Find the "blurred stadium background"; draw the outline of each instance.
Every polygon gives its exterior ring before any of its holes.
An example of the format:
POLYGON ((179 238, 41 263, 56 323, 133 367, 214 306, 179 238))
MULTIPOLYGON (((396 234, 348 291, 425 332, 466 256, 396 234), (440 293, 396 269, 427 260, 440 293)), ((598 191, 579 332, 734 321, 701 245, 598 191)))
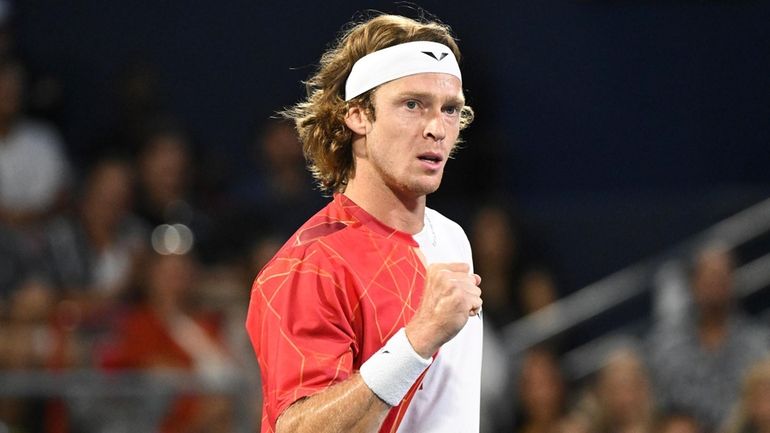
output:
MULTIPOLYGON (((472 240, 477 267, 485 280, 488 346, 483 431, 662 432, 678 419, 693 420, 690 431, 770 431, 770 416, 750 424, 737 415, 753 401, 740 389, 751 366, 766 356, 770 322, 770 78, 770 1, 603 1, 575 0, 471 3, 424 1, 418 5, 453 27, 460 42, 466 96, 478 116, 429 205, 463 224, 472 240), (699 312, 690 289, 701 284, 728 287, 722 299, 749 329, 746 346, 715 345, 699 359, 660 342, 699 312), (670 390, 667 369, 679 357, 695 371, 701 361, 724 376, 702 384, 697 373, 684 385, 718 400, 704 403, 670 390), (634 391, 623 397, 604 390, 617 377, 634 391), (729 260, 701 260, 704 251, 730 251, 729 260), (746 354, 745 359, 715 356, 721 350, 746 354)), ((301 154, 288 127, 270 116, 304 96, 303 84, 325 47, 363 8, 419 16, 416 4, 381 2, 134 1, 0 0, 0 423, 0 432, 244 432, 257 430, 260 412, 258 370, 242 326, 251 282, 263 261, 324 201, 302 169, 301 154), (44 142, 28 152, 10 150, 13 139, 44 142), (24 139, 11 135, 22 125, 31 131, 24 139), (24 90, 14 107, 14 85, 24 90)), ((763 398, 770 402, 770 378, 763 398)))

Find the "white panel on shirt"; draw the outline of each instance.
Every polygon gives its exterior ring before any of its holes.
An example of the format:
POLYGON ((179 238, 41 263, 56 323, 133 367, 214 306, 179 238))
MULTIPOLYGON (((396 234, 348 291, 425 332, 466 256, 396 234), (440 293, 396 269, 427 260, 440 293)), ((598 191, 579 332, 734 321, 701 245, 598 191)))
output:
MULTIPOLYGON (((482 321, 480 316, 470 317, 463 329, 451 340, 442 346, 437 357, 430 367, 425 377, 421 388, 416 394, 407 411, 403 420, 398 429, 398 433, 479 433, 482 338, 482 321)), ((432 209, 426 209, 424 229, 414 236, 427 260, 428 264, 442 262, 466 262, 473 268, 470 244, 462 228, 457 224, 432 209)))

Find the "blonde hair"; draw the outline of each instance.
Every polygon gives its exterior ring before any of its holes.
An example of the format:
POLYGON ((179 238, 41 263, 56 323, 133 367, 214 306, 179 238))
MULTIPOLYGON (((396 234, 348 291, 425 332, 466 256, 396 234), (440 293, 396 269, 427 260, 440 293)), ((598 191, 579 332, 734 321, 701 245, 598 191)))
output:
MULTIPOLYGON (((354 134, 345 124, 345 115, 351 106, 362 106, 374 121, 375 115, 371 90, 346 102, 344 98, 344 85, 354 63, 362 57, 372 52, 398 44, 415 41, 429 41, 441 43, 449 47, 460 62, 460 52, 449 27, 436 21, 418 21, 398 15, 380 15, 363 22, 355 23, 342 33, 335 45, 322 54, 318 70, 306 81, 307 98, 279 113, 284 117, 293 120, 303 146, 303 150, 309 169, 322 190, 330 193, 343 191, 355 170, 351 142, 354 134)), ((464 129, 473 121, 473 109, 465 105, 460 112, 460 129, 464 129)))

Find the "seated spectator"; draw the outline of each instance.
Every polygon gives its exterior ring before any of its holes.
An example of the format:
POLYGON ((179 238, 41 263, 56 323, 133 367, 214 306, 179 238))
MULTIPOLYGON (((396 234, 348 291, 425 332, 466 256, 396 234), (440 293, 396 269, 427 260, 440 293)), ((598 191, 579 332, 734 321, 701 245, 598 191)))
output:
POLYGON ((489 320, 492 325, 498 328, 513 321, 518 315, 516 307, 516 289, 521 271, 521 238, 509 214, 503 207, 496 205, 488 205, 479 209, 473 217, 470 238, 475 258, 476 270, 484 279, 484 296, 485 304, 484 309, 485 319, 489 320))
MULTIPOLYGON (((0 314, 0 371, 16 372, 41 370, 47 367, 53 355, 53 343, 55 332, 50 321, 55 299, 54 290, 42 283, 30 280, 18 287, 9 300, 6 314, 0 314)), ((17 398, 0 396, 0 432, 11 432, 42 431, 42 420, 39 413, 44 409, 45 401, 37 398, 17 398)))
POLYGON ((182 224, 192 231, 197 249, 206 259, 210 258, 209 246, 212 240, 213 225, 206 213, 199 207, 194 193, 195 169, 191 145, 185 132, 172 121, 159 119, 153 124, 149 125, 137 158, 138 184, 137 213, 148 226, 153 228, 163 224, 182 224))
POLYGON ((15 292, 9 303, 8 312, 2 316, 3 324, 0 328, 0 369, 21 370, 39 369, 47 366, 51 356, 51 350, 52 330, 50 326, 51 315, 55 301, 55 295, 53 289, 38 281, 28 281, 15 292))
POLYGON ((46 231, 48 247, 47 259, 51 281, 62 290, 65 296, 79 303, 85 317, 101 313, 103 308, 110 308, 126 296, 139 259, 145 250, 149 237, 145 228, 131 213, 133 180, 133 171, 129 164, 119 159, 105 158, 96 163, 87 176, 74 214, 61 216, 52 222, 46 231))
POLYGON ((765 359, 753 365, 746 374, 743 380, 740 398, 728 423, 723 431, 727 433, 770 433, 770 359, 765 359))
POLYGON ((565 413, 566 401, 566 384, 560 369, 558 360, 553 353, 545 349, 536 348, 531 350, 525 355, 518 383, 519 407, 516 413, 516 431, 520 433, 558 433, 565 413))
POLYGON ((191 210, 191 195, 193 172, 191 149, 186 136, 181 129, 172 124, 159 121, 161 124, 149 126, 149 131, 144 138, 137 160, 139 195, 137 202, 138 214, 152 226, 167 223, 182 223, 189 224, 192 217, 191 210))
POLYGON ((252 147, 252 157, 253 165, 249 167, 250 172, 230 188, 230 197, 235 207, 251 214, 259 221, 263 221, 274 231, 288 237, 294 229, 312 215, 328 201, 314 187, 312 178, 305 168, 302 146, 292 123, 284 120, 271 119, 264 124, 252 147))
POLYGON ((512 213, 502 204, 496 202, 483 205, 472 217, 470 237, 476 264, 476 270, 484 279, 485 318, 496 328, 502 327, 516 319, 534 312, 556 300, 558 296, 555 278, 546 265, 541 253, 532 240, 526 238, 521 226, 512 213))
MULTIPOLYGON (((146 274, 143 284, 143 300, 123 319, 119 325, 114 347, 104 353, 103 365, 110 368, 140 369, 159 372, 189 372, 203 379, 217 383, 230 378, 237 366, 224 347, 216 318, 200 316, 194 307, 194 292, 200 270, 197 261, 190 255, 169 255, 151 254, 147 263, 146 274)), ((171 433, 230 431, 231 408, 227 399, 217 395, 180 395, 173 403, 164 420, 161 431, 171 433)))
POLYGON ((707 432, 714 432, 724 423, 730 408, 728 403, 738 400, 740 379, 750 365, 766 356, 768 348, 767 334, 740 311, 734 297, 734 279, 735 259, 731 252, 719 246, 711 245, 701 250, 695 257, 689 280, 694 311, 678 323, 662 324, 652 331, 648 339, 651 367, 657 392, 664 408, 677 407, 691 412, 707 432))
POLYGON ((522 275, 519 287, 519 302, 521 310, 524 315, 530 314, 538 311, 548 306, 556 301, 558 297, 558 292, 556 282, 554 277, 547 269, 540 267, 534 267, 528 270, 522 275))
POLYGON ((63 203, 67 190, 70 174, 70 168, 59 134, 47 124, 25 118, 21 110, 23 95, 24 69, 20 62, 12 58, 0 57, 0 223, 25 232, 31 231, 33 237, 40 223, 63 203))
POLYGON ((599 372, 593 387, 580 401, 570 418, 586 421, 587 431, 591 433, 651 433, 653 428, 655 406, 648 374, 640 355, 628 348, 620 348, 610 354, 606 363, 599 372))

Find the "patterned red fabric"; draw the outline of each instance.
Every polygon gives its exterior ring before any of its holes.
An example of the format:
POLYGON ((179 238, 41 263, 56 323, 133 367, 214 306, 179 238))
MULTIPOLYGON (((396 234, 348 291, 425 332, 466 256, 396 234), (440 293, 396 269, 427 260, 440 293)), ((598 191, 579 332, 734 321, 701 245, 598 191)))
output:
MULTIPOLYGON (((376 220, 343 195, 337 194, 331 203, 305 223, 288 241, 259 274, 254 282, 246 325, 260 365, 263 379, 263 410, 262 433, 274 432, 276 420, 285 409, 298 399, 309 396, 349 377, 396 332, 412 318, 421 298, 425 279, 425 269, 416 251, 418 245, 410 235, 388 227, 376 220)), ((420 381, 418 380, 399 406, 392 408, 380 431, 395 432, 420 381)))

